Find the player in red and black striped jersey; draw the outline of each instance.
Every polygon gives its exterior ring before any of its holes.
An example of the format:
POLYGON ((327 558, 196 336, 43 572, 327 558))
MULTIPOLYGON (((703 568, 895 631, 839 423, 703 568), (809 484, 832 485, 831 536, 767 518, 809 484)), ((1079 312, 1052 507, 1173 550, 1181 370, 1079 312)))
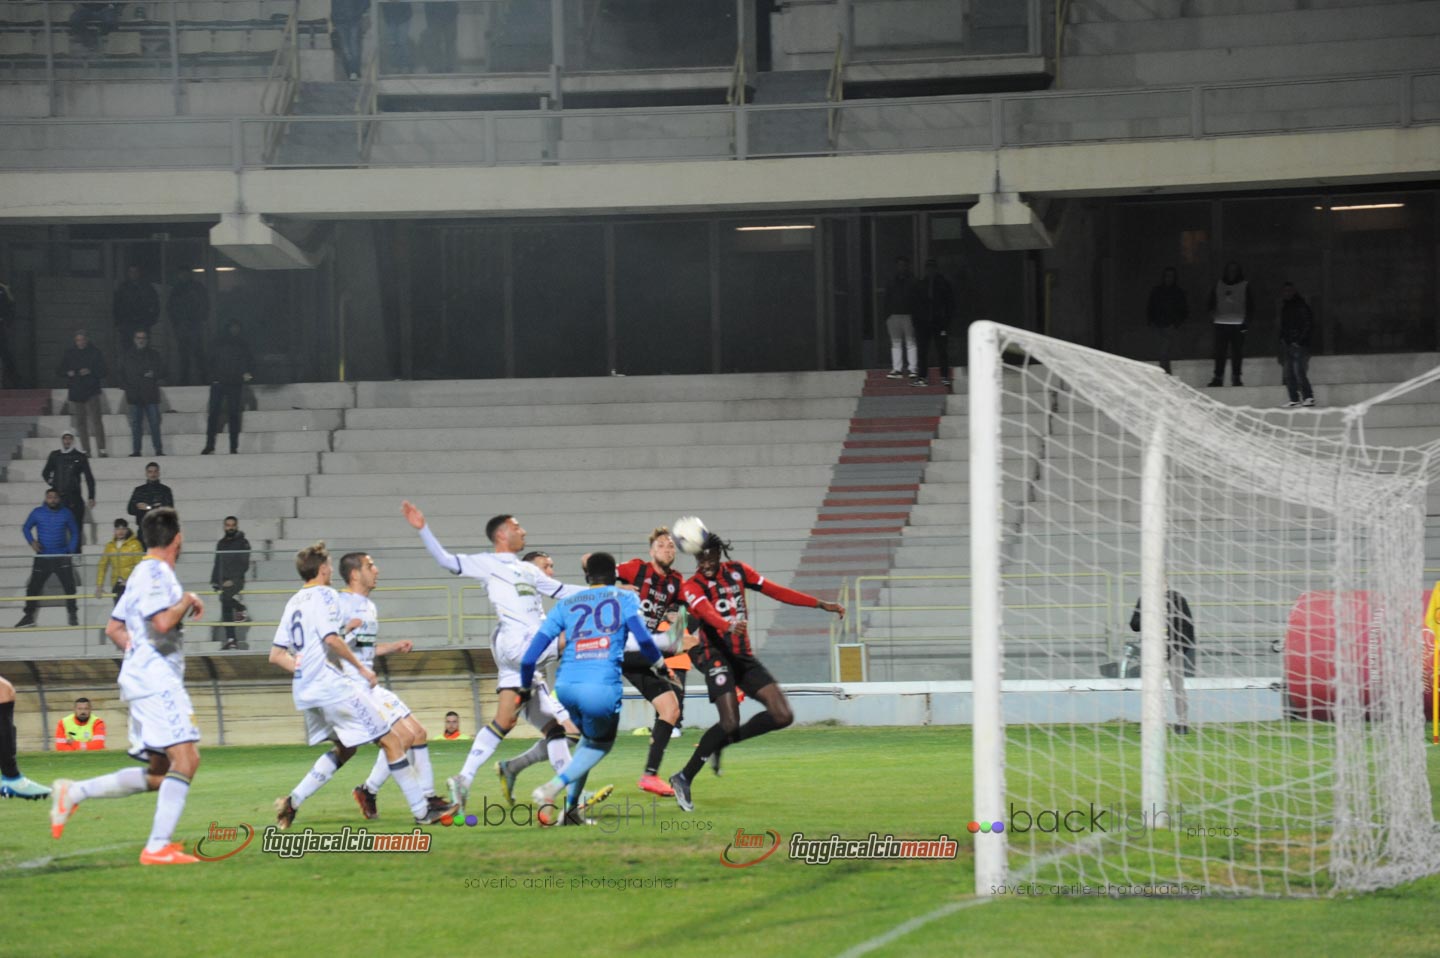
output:
MULTIPOLYGON (((670 656, 683 651, 679 643, 684 631, 674 625, 682 604, 683 576, 672 568, 676 554, 676 545, 667 528, 659 527, 652 531, 649 540, 649 559, 635 558, 620 564, 617 569, 618 581, 634 587, 638 594, 642 616, 655 641, 665 655, 670 656)), ((657 774, 674 728, 682 717, 679 695, 683 695, 683 680, 670 669, 669 680, 655 675, 648 660, 628 639, 621 674, 655 707, 656 713, 646 765, 638 787, 663 797, 673 795, 673 789, 657 774)))
POLYGON ((794 718, 785 695, 771 674, 754 656, 748 632, 746 589, 754 590, 790 605, 819 608, 844 618, 844 607, 770 582, 749 565, 729 559, 729 545, 712 532, 697 557, 697 573, 683 584, 683 594, 691 616, 699 620, 699 643, 690 653, 695 666, 705 674, 710 700, 718 710, 720 722, 706 730, 685 768, 669 779, 679 806, 686 811, 692 811, 691 784, 706 761, 718 762, 719 754, 726 746, 791 725, 794 718), (763 704, 766 710, 741 725, 739 721, 737 687, 763 704))

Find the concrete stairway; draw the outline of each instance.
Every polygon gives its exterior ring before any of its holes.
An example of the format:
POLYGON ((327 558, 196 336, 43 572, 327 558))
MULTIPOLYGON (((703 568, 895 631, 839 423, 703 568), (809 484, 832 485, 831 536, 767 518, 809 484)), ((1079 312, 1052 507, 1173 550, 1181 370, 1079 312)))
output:
MULTIPOLYGON (((347 166, 356 164, 360 158, 356 127, 349 123, 300 122, 287 123, 276 153, 275 163, 279 165, 312 166, 347 166)), ((357 82, 301 82, 291 113, 296 116, 345 116, 357 113, 356 97, 360 88, 357 82)))
MULTIPOLYGON (((830 151, 827 111, 819 108, 793 111, 781 110, 750 111, 749 116, 749 151, 751 156, 815 154, 824 154, 830 151)), ((829 74, 825 71, 777 71, 758 73, 755 78, 753 104, 826 103, 829 74)))

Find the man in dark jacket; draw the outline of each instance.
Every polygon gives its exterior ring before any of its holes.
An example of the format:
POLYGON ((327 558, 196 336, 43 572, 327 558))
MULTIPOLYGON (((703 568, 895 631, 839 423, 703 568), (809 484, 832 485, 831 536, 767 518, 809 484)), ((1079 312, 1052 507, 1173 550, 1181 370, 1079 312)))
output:
MULTIPOLYGON (((248 621, 248 612, 245 605, 238 600, 238 596, 244 589, 246 575, 249 571, 251 547, 246 537, 238 528, 238 518, 228 515, 223 522, 223 535, 217 544, 215 557, 211 575, 211 585, 220 595, 222 613, 221 617, 224 622, 248 621)), ((226 626, 225 631, 226 636, 222 649, 239 648, 235 626, 226 626)))
MULTIPOLYGON (((73 513, 78 528, 82 527, 87 505, 93 510, 95 503, 95 482, 88 457, 75 443, 73 432, 67 430, 61 436, 61 448, 51 451, 42 473, 42 479, 60 495, 62 504, 73 513), (82 478, 88 487, 88 496, 82 496, 82 478)), ((74 551, 79 554, 81 539, 77 538, 74 551)))
POLYGON ((132 438, 132 457, 140 457, 144 420, 148 419, 155 456, 164 456, 160 425, 160 383, 167 375, 164 359, 157 350, 149 346, 148 333, 138 329, 132 336, 133 346, 121 354, 120 377, 129 409, 132 438))
POLYGON ((179 385, 191 385, 192 364, 197 377, 194 382, 206 382, 205 332, 209 319, 209 297, 204 286, 189 268, 179 270, 175 281, 170 288, 167 303, 167 310, 171 325, 176 337, 179 363, 179 385))
POLYGON ((58 576, 65 595, 70 596, 66 601, 69 625, 79 625, 75 598, 76 586, 71 556, 79 541, 79 530, 73 514, 64 507, 57 492, 51 488, 45 494, 44 504, 32 510, 23 527, 24 538, 37 555, 33 561, 32 572, 26 588, 27 601, 22 616, 15 628, 33 627, 38 606, 33 597, 42 596, 44 586, 52 574, 58 576))
POLYGON ((1171 374, 1171 361, 1173 346, 1173 331, 1188 319, 1188 302, 1185 292, 1178 286, 1177 271, 1174 267, 1167 267, 1162 272, 1160 283, 1150 291, 1146 316, 1148 325, 1157 331, 1160 341, 1160 365, 1167 374, 1171 374))
POLYGON ((153 285, 142 278, 140 267, 131 265, 126 272, 127 279, 118 286, 113 297, 113 319, 122 350, 137 330, 149 331, 158 318, 160 307, 158 295, 153 285))
MULTIPOLYGON (((1187 601, 1183 595, 1169 588, 1167 583, 1166 595, 1167 605, 1166 636, 1167 646, 1166 650, 1167 672, 1174 696, 1177 720, 1173 730, 1178 734, 1188 734, 1188 703, 1184 681, 1185 677, 1196 675, 1196 636, 1194 619, 1187 601)), ((1141 632, 1141 605, 1138 600, 1130 622, 1131 631, 1141 632)))
POLYGON ((1313 315, 1311 309, 1292 283, 1286 282, 1282 287, 1282 295, 1279 313, 1279 360, 1283 369, 1283 379, 1289 396, 1288 407, 1315 406, 1313 390, 1308 377, 1308 365, 1313 325, 1313 315))
POLYGON ((928 383, 929 349, 933 343, 937 354, 942 385, 950 385, 951 369, 948 352, 948 333, 956 309, 952 286, 939 271, 937 261, 932 258, 925 262, 925 276, 917 282, 915 289, 913 318, 915 327, 919 368, 911 385, 923 386, 928 383))
POLYGON ((162 507, 174 507, 174 498, 170 487, 160 482, 160 468, 157 462, 149 462, 145 469, 146 482, 138 486, 133 490, 127 506, 127 512, 136 519, 136 525, 143 539, 143 518, 152 509, 162 507))
POLYGON ((216 341, 210 365, 212 380, 209 403, 206 445, 201 454, 212 454, 220 427, 222 408, 228 408, 229 441, 231 454, 237 454, 241 427, 244 385, 253 379, 253 356, 248 346, 241 337, 239 323, 233 320, 228 323, 226 334, 216 341))
POLYGON ((87 452, 97 448, 91 444, 91 429, 98 441, 98 455, 103 458, 107 455, 103 413, 102 381, 108 371, 104 355, 89 339, 86 330, 80 329, 75 332, 72 347, 67 348, 56 370, 68 386, 67 398, 72 426, 76 431, 82 446, 87 452))

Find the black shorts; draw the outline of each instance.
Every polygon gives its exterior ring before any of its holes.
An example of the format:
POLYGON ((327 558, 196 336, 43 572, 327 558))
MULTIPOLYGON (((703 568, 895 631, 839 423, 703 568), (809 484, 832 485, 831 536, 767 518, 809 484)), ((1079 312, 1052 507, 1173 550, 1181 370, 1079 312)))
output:
POLYGON ((664 678, 657 676, 652 672, 650 663, 641 652, 626 652, 622 660, 622 677, 637 689, 649 703, 667 692, 676 692, 674 685, 664 678))
POLYGON ((726 694, 734 692, 737 687, 753 698, 760 689, 777 682, 774 677, 752 654, 739 653, 703 642, 689 651, 695 669, 704 675, 711 703, 726 694))

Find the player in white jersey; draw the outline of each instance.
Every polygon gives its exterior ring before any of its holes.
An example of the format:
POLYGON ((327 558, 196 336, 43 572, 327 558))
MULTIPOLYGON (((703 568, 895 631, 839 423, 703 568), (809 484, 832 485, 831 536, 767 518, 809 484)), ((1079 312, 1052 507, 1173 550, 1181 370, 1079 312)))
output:
POLYGON ((275 801, 277 824, 282 830, 291 827, 300 805, 333 777, 363 743, 378 742, 387 758, 391 774, 395 777, 418 824, 430 824, 455 811, 453 806, 432 807, 406 754, 410 741, 380 710, 370 692, 377 682, 375 674, 355 656, 343 635, 363 626, 359 619, 342 620, 339 596, 329 585, 333 570, 323 541, 298 552, 295 566, 305 586, 287 602, 270 651, 269 661, 294 674, 293 697, 296 708, 305 715, 308 745, 334 740, 336 747, 320 757, 295 789, 275 801), (360 681, 346 674, 342 662, 353 668, 360 681))
POLYGON ((120 797, 158 789, 157 806, 149 839, 139 858, 142 865, 188 864, 200 861, 171 840, 199 763, 199 733, 194 721, 193 708, 183 684, 182 619, 201 617, 205 605, 194 593, 184 592, 173 571, 184 541, 177 513, 169 507, 147 511, 142 524, 142 540, 150 545, 145 557, 131 572, 125 593, 112 612, 105 634, 125 653, 119 677, 120 694, 129 707, 130 755, 149 762, 146 769, 133 768, 77 782, 59 778, 52 787, 51 833, 58 839, 77 806, 86 799, 120 797))
MULTIPOLYGON (((361 664, 373 671, 375 659, 392 654, 410 652, 414 646, 407 640, 378 644, 378 611, 370 595, 378 583, 379 567, 367 552, 350 552, 340 558, 340 573, 348 588, 338 593, 342 619, 362 623, 345 637, 361 664)), ((415 768, 430 807, 446 807, 450 804, 435 796, 428 746, 428 734, 407 705, 389 689, 378 684, 369 692, 382 713, 410 744, 406 755, 415 768)), ((371 820, 378 818, 376 796, 390 775, 389 760, 381 750, 366 781, 351 791, 365 818, 371 820)), ((359 673, 346 662, 342 666, 355 681, 364 682, 359 673)))
MULTIPOLYGON (((464 806, 476 771, 488 760, 515 725, 521 712, 545 736, 552 764, 559 770, 571 760, 563 723, 570 718, 542 680, 537 679, 528 702, 519 695, 521 658, 546 614, 540 597, 561 598, 582 591, 584 587, 560 583, 531 563, 520 560, 519 553, 524 549, 526 533, 513 515, 496 516, 487 523, 486 536, 494 545, 494 552, 453 556, 443 548, 426 524, 422 511, 408 501, 401 504, 404 516, 420 536, 431 556, 451 573, 481 580, 499 620, 490 640, 496 665, 498 705, 493 720, 477 734, 462 771, 448 780, 452 801, 464 806)), ((555 657, 554 644, 541 659, 541 665, 555 657)))

